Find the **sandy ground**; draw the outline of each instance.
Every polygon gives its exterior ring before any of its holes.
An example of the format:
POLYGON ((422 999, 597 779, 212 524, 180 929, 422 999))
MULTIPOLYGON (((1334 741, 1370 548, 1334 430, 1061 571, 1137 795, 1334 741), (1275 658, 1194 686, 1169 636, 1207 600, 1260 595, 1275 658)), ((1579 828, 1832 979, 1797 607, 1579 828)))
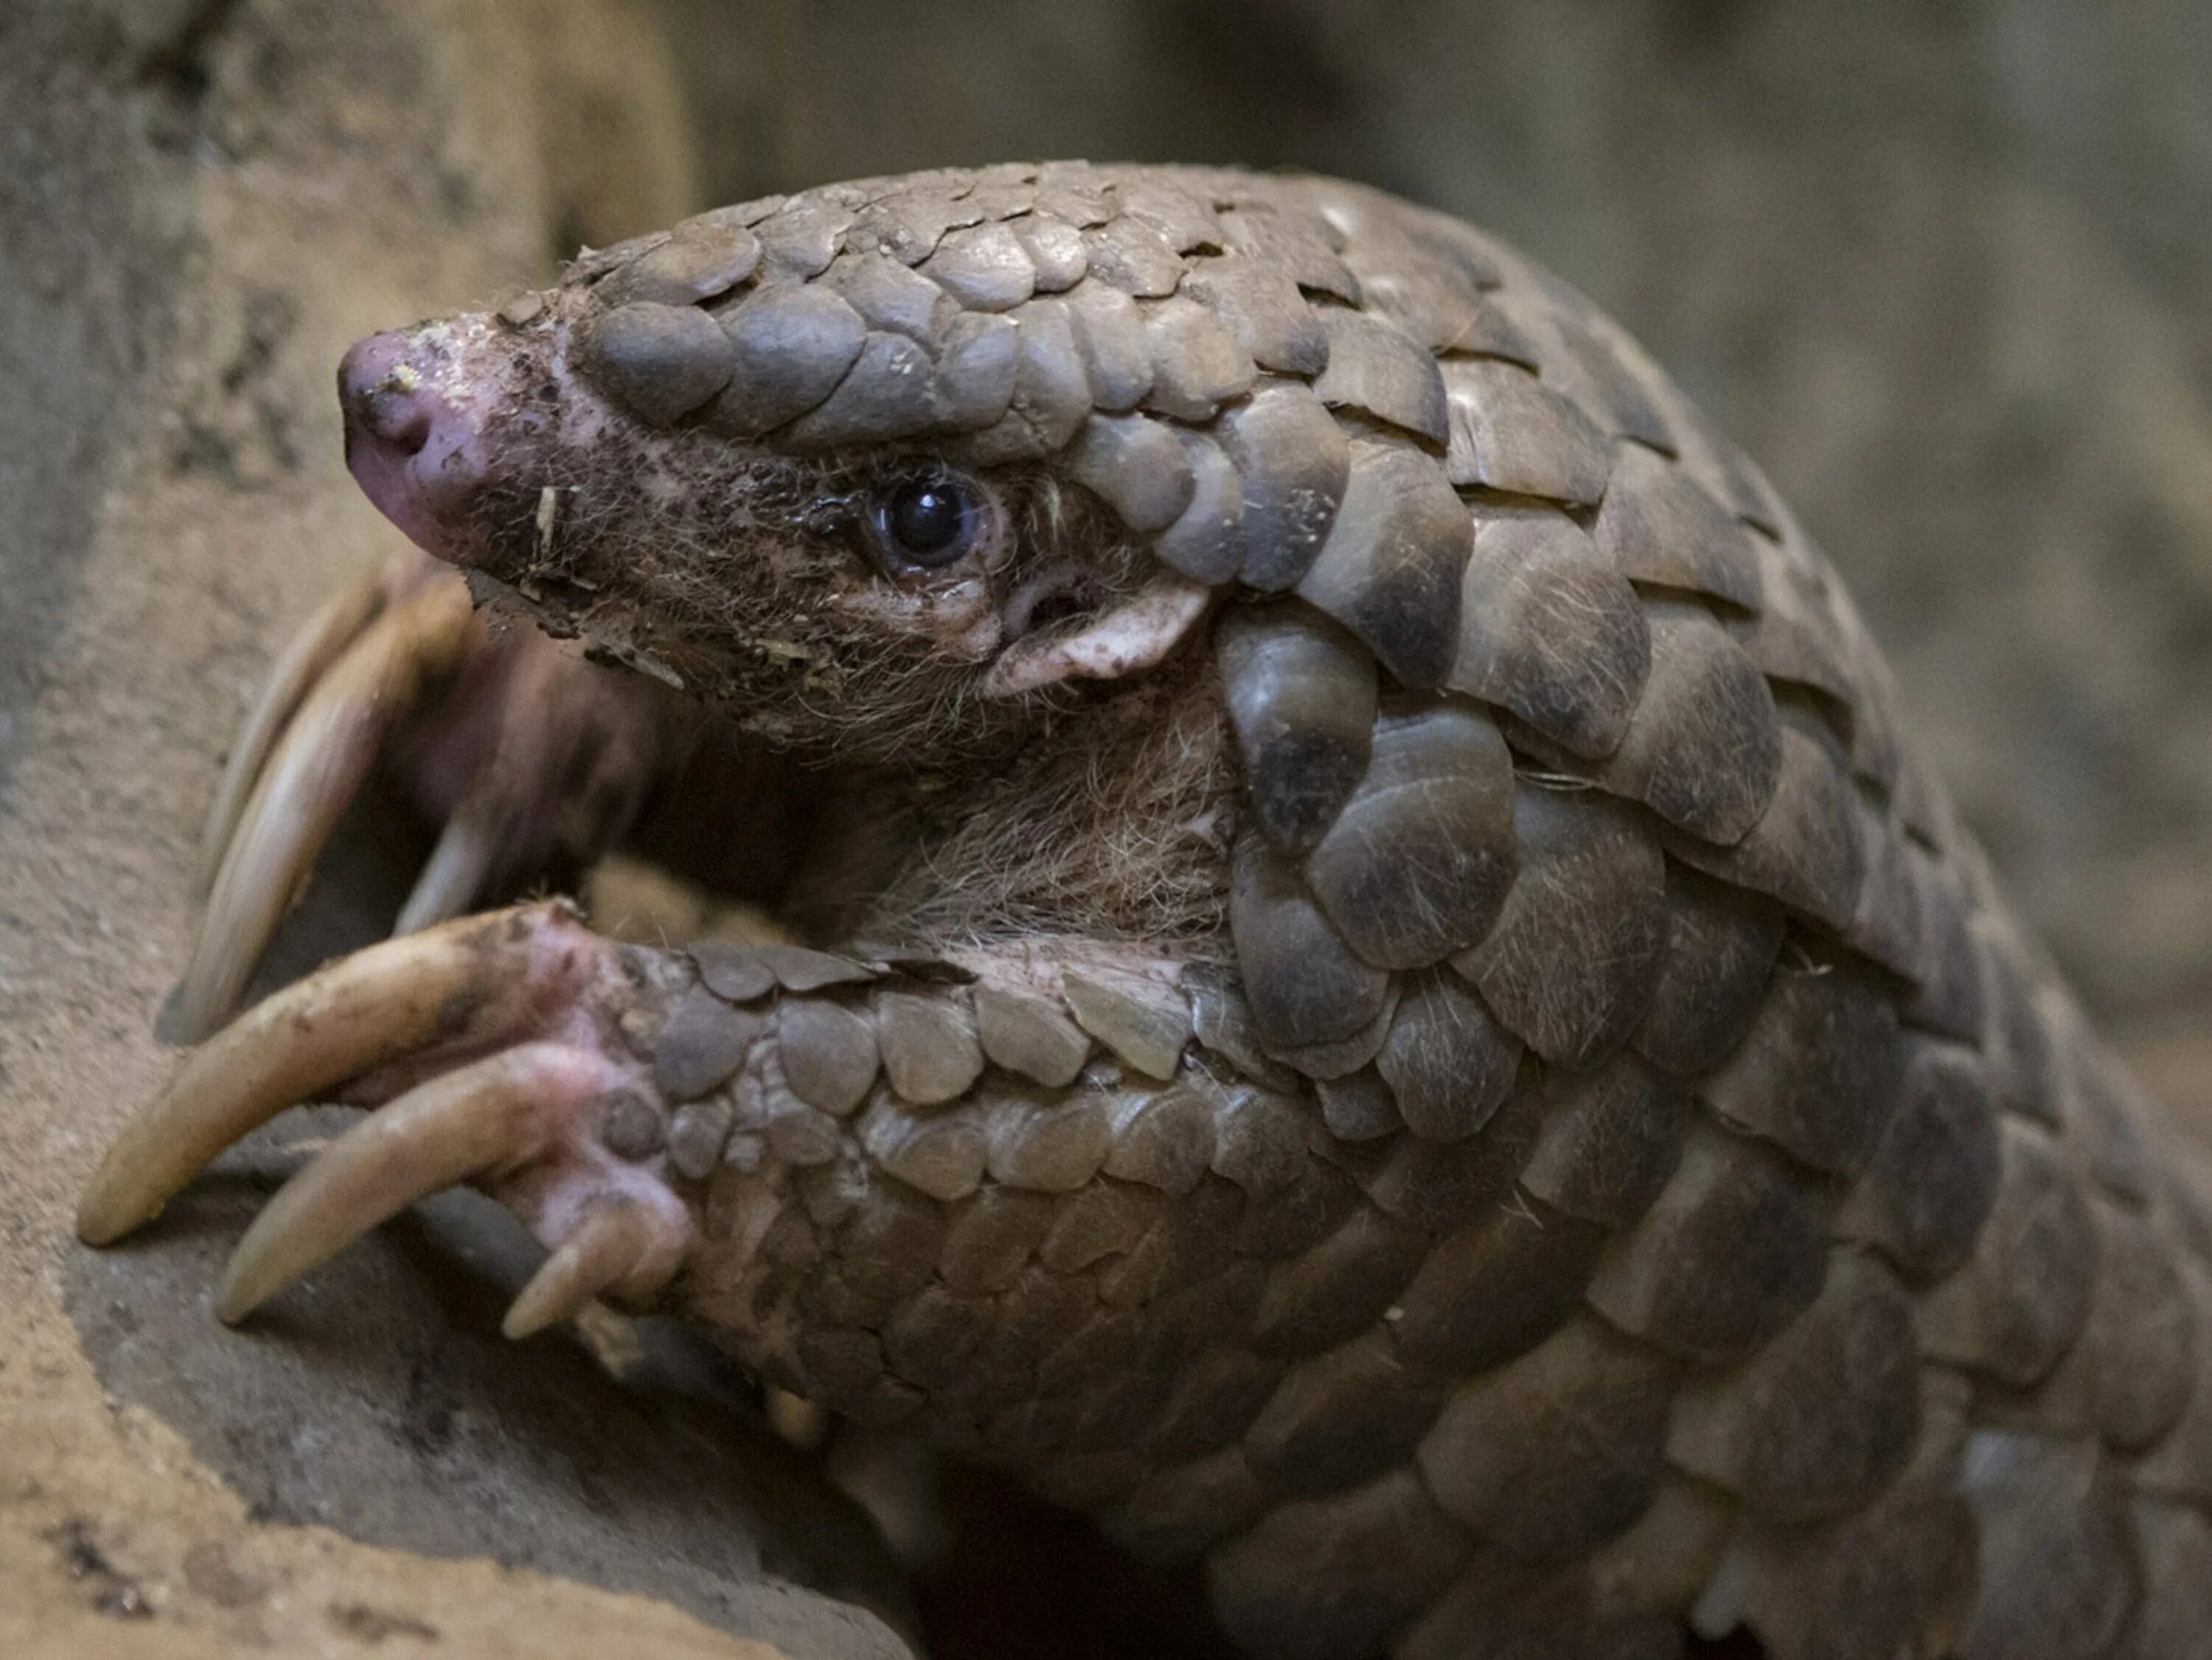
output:
POLYGON ((556 242, 617 236, 688 211, 696 190, 664 58, 639 50, 618 6, 471 5, 465 0, 337 0, 276 7, 56 7, 78 71, 53 97, 35 179, 51 221, 0 226, 51 284, 55 319, 85 319, 86 339, 17 329, 14 385, 45 376, 9 414, 10 453, 46 458, 19 490, 7 552, 5 744, 0 745, 0 1654, 618 1654, 894 1660, 907 1650, 877 1616, 797 1582, 896 1607, 881 1548, 811 1467, 733 1408, 729 1381, 662 1334, 629 1389, 563 1336, 515 1349, 495 1337, 500 1299, 530 1260, 455 1200, 368 1243, 249 1334, 226 1334, 209 1316, 206 1291, 247 1215, 325 1125, 304 1117, 242 1150, 136 1244, 94 1256, 69 1237, 73 1195, 103 1145, 172 1064, 150 1032, 188 940, 191 845, 229 733, 276 644, 334 579, 389 550, 394 536, 357 497, 341 468, 329 368, 357 335, 546 275, 556 242))

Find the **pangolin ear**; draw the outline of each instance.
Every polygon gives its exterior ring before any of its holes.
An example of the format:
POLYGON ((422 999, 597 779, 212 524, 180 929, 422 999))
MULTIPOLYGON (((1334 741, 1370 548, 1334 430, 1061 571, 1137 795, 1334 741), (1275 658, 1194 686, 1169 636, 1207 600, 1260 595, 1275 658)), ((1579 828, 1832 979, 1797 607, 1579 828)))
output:
POLYGON ((1111 680, 1148 670, 1161 662, 1200 626, 1217 591, 1173 572, 1162 572, 1129 597, 1072 634, 1042 635, 1018 642, 1000 656, 984 680, 985 696, 1006 698, 1074 679, 1111 680))

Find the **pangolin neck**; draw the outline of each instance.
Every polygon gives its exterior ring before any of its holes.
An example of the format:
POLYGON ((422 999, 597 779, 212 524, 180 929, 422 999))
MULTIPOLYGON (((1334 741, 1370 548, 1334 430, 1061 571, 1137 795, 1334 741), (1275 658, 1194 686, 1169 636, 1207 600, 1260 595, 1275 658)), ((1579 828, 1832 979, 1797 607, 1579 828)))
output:
POLYGON ((1206 954, 1222 929, 1234 782, 1220 708, 1210 679, 1191 675, 1180 684, 1132 690, 1109 708, 1080 711, 999 765, 970 779, 880 777, 841 792, 788 909, 810 933, 923 951, 1054 933, 1163 944, 1184 953, 1206 954))

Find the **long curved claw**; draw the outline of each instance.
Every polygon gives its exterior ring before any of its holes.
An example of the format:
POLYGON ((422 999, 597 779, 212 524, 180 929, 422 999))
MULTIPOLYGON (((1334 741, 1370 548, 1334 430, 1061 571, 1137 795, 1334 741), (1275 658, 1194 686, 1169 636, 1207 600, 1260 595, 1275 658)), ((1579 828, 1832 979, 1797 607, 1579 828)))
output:
POLYGON ((575 1315, 592 1299, 621 1287, 647 1259, 652 1239, 652 1219, 636 1202, 623 1199, 591 1213, 575 1234, 549 1256, 515 1298, 501 1322, 502 1335, 517 1341, 575 1315))
POLYGON ((342 959, 266 999, 186 1059, 167 1089, 127 1126, 88 1185, 76 1217, 79 1237, 89 1244, 106 1244, 150 1219, 167 1200, 228 1145, 281 1112, 377 1067, 454 1038, 499 998, 529 999, 544 976, 533 971, 534 946, 549 921, 581 931, 573 909, 550 904, 487 915, 443 928, 389 941, 342 959))
POLYGON ((127 1127, 88 1186, 76 1220, 84 1242, 104 1245, 148 1219, 224 1147, 295 1104, 332 1095, 380 1105, 287 1182, 241 1238, 218 1287, 216 1314, 232 1323, 411 1203, 458 1183, 474 1183, 516 1213, 554 1252, 515 1302, 506 1323, 518 1335, 541 1329, 605 1292, 642 1298, 672 1283, 698 1238, 692 1200, 670 1184, 665 1158, 666 1112, 637 1035, 653 1029, 653 1009, 695 983, 684 959, 658 960, 592 934, 574 907, 557 900, 483 915, 388 940, 343 959, 266 999, 186 1059, 167 1089, 127 1127), (661 1115, 659 1135, 640 1133, 639 1104, 661 1115))
POLYGON ((241 1237, 217 1289, 216 1314, 226 1323, 238 1323, 265 1300, 410 1204, 472 1177, 527 1162, 545 1149, 557 1119, 545 1113, 547 1101, 588 1098, 610 1083, 603 1059, 561 1043, 540 1043, 521 1045, 422 1083, 353 1127, 287 1183, 241 1237))
POLYGON ((333 593, 293 636, 276 662, 234 739, 204 830, 194 892, 204 899, 215 881, 238 824, 271 747, 311 689, 381 610, 386 600, 383 575, 373 572, 333 593))
POLYGON ((215 879, 206 918, 179 988, 177 1018, 187 1037, 204 1037, 234 1008, 260 955, 342 813, 361 787, 395 721, 416 703, 428 678, 454 664, 470 637, 472 611, 466 588, 459 584, 437 583, 376 617, 353 642, 299 708, 256 785, 215 879))
POLYGON ((494 885, 553 862, 585 860, 615 842, 642 803, 647 786, 666 757, 659 721, 666 707, 641 677, 617 677, 543 637, 523 634, 501 642, 492 674, 476 678, 477 707, 447 726, 427 722, 418 765, 451 777, 454 753, 471 756, 472 774, 447 814, 439 840, 393 925, 395 933, 427 927, 463 913, 494 885))
POLYGON ((489 821, 490 814, 469 811, 473 803, 464 803, 463 809, 447 821, 392 926, 394 937, 424 929, 464 914, 486 886, 497 863, 501 842, 501 830, 489 821))

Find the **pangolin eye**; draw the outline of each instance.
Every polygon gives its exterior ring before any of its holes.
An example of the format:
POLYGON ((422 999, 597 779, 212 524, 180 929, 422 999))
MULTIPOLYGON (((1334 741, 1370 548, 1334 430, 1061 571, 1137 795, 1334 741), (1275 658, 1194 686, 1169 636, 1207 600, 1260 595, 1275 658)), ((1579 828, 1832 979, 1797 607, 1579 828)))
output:
POLYGON ((909 477, 889 488, 879 499, 873 511, 873 527, 885 554, 896 566, 937 569, 951 564, 975 548, 986 535, 988 517, 985 504, 976 487, 959 476, 933 472, 909 477))

